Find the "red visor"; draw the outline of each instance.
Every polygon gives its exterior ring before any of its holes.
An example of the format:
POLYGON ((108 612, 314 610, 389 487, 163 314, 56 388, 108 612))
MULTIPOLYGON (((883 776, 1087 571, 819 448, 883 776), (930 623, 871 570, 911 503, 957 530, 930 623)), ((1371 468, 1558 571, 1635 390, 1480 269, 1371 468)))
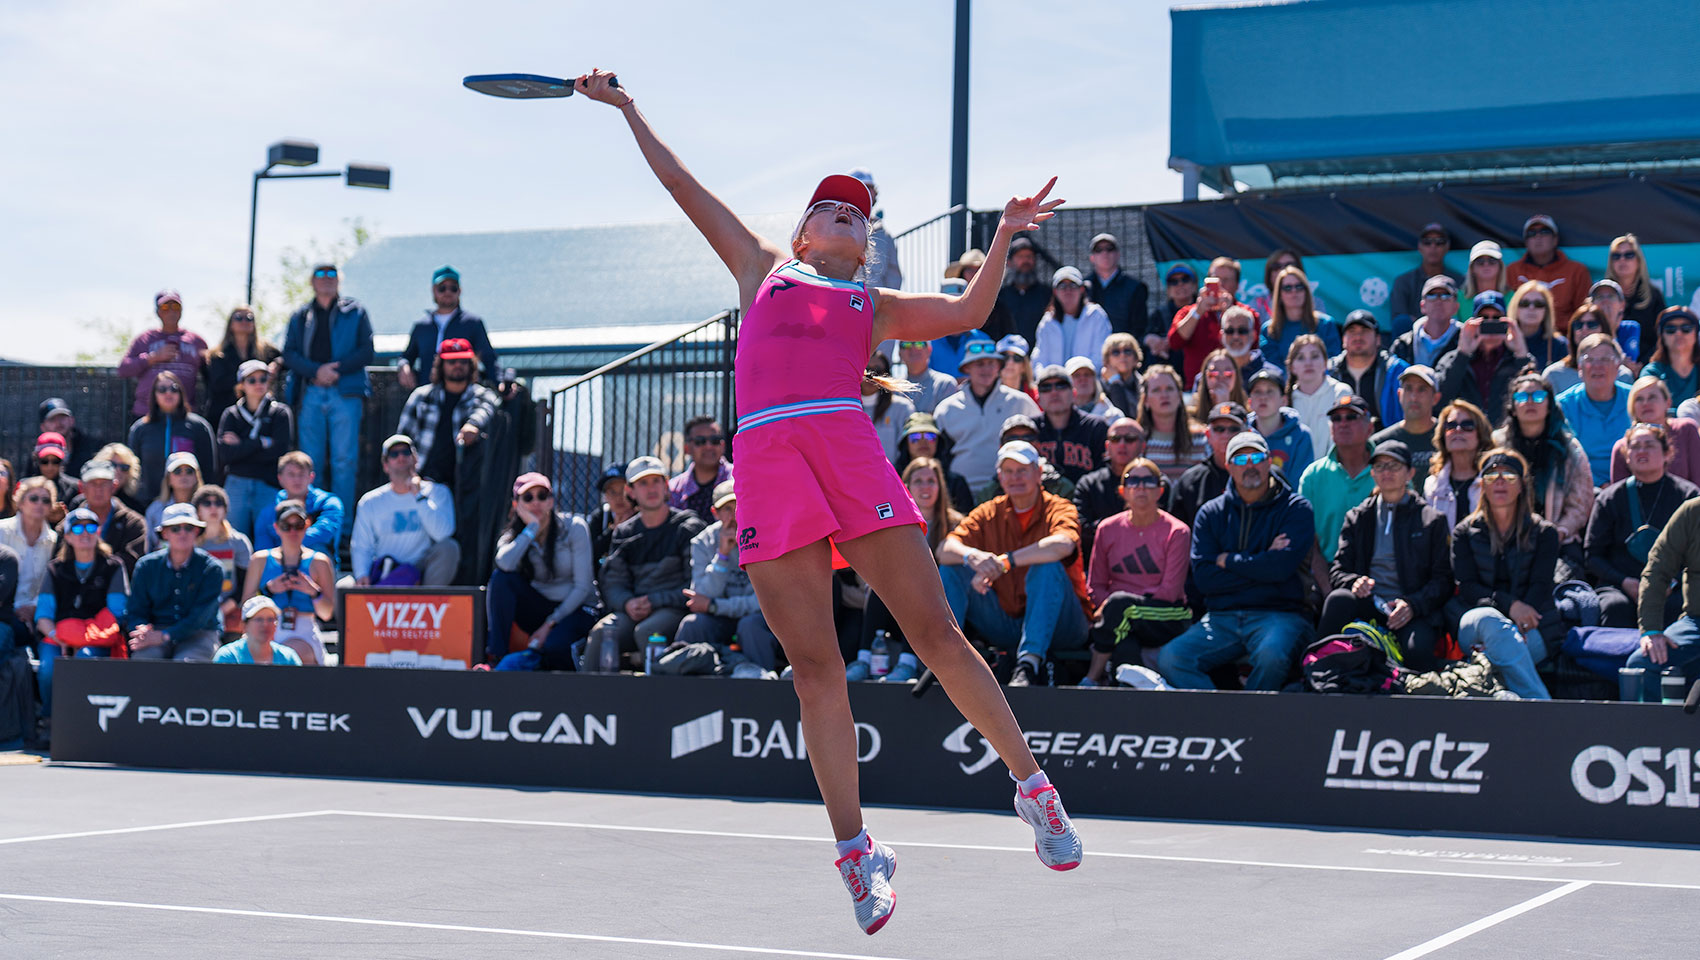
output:
POLYGON ((853 177, 841 173, 825 177, 816 188, 807 206, 811 207, 822 201, 838 201, 847 203, 859 211, 865 219, 872 219, 872 197, 865 184, 853 177))

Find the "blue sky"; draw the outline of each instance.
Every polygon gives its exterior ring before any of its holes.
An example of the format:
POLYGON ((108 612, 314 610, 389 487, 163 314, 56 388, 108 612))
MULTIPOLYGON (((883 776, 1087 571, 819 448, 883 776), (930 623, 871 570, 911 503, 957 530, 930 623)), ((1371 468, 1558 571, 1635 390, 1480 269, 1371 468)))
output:
MULTIPOLYGON (((703 180, 741 213, 796 210, 821 175, 861 164, 874 170, 890 225, 905 228, 947 207, 953 2, 876 0, 834 5, 724 3, 304 2, 267 6, 190 0, 23 2, 0 21, 0 84, 7 117, 6 190, 0 192, 0 270, 14 310, 2 356, 45 361, 69 358, 88 321, 146 322, 158 287, 182 289, 188 324, 209 334, 223 328, 211 305, 240 298, 245 270, 250 182, 270 142, 290 136, 317 140, 326 170, 352 160, 391 164, 395 186, 389 193, 345 188, 338 179, 262 185, 256 273, 273 276, 281 249, 336 239, 353 216, 384 236, 562 227, 676 218, 676 208, 649 174, 616 112, 588 101, 510 102, 476 96, 458 86, 464 74, 515 70, 568 75, 596 66, 618 70, 656 127, 703 180)), ((1046 3, 980 0, 974 12, 970 203, 984 209, 1059 174, 1058 194, 1085 205, 1177 199, 1180 177, 1167 169, 1169 62, 1168 5, 1161 1, 1046 3)))

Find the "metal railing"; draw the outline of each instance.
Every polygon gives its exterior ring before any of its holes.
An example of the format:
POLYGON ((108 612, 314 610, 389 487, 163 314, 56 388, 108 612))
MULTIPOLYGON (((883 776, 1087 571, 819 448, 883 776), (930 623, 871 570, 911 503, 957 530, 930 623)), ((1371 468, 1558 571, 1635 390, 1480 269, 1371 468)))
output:
POLYGON ((937 292, 945 269, 951 261, 950 248, 952 218, 966 209, 959 204, 894 236, 903 275, 902 288, 907 291, 924 292, 937 292))
POLYGON ((676 336, 639 349, 577 377, 552 392, 545 405, 546 421, 539 437, 540 464, 551 475, 559 505, 576 513, 589 514, 600 502, 596 481, 607 465, 623 465, 643 454, 658 457, 670 472, 681 472, 689 462, 683 434, 684 422, 701 413, 716 416, 728 436, 727 455, 731 454, 730 439, 736 419, 732 378, 739 312, 734 309, 718 313, 676 336))
MULTIPOLYGON (((1155 302, 1162 290, 1156 276, 1156 262, 1145 230, 1143 206, 1077 208, 1064 206, 1056 211, 1056 216, 1030 237, 1039 256, 1041 280, 1048 281, 1052 272, 1061 266, 1073 265, 1085 273, 1091 270, 1089 259, 1091 238, 1102 232, 1116 236, 1121 251, 1120 270, 1145 282, 1155 302)), ((973 245, 983 250, 988 248, 1002 211, 977 211, 972 214, 970 235, 973 245)))

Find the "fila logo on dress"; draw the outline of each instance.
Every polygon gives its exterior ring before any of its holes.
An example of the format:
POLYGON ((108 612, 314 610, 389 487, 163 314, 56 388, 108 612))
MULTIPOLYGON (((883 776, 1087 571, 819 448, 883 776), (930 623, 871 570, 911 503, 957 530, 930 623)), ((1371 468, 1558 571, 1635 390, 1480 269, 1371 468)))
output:
POLYGON ((849 301, 851 308, 858 311, 862 311, 864 304, 864 298, 858 294, 852 294, 849 301))
POLYGON ((885 502, 876 506, 876 512, 880 520, 891 519, 894 515, 894 511, 890 502, 885 502))

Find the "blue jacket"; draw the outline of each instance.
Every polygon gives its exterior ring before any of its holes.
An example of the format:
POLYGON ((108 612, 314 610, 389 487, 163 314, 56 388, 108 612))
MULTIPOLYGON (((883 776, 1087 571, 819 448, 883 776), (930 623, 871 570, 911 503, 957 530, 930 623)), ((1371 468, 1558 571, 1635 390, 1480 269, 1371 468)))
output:
MULTIPOLYGON (((1306 332, 1300 323, 1286 323, 1279 339, 1271 339, 1267 334, 1268 321, 1263 321, 1258 346, 1265 360, 1284 374, 1286 361, 1293 341, 1306 332)), ((1326 357, 1332 357, 1342 351, 1342 331, 1336 321, 1327 314, 1318 314, 1318 325, 1314 333, 1324 341, 1326 357)))
MULTIPOLYGON (((331 350, 333 361, 340 363, 336 388, 342 396, 369 396, 370 389, 365 368, 373 361, 374 349, 371 323, 365 308, 353 298, 341 297, 333 305, 331 324, 331 350)), ((286 399, 292 405, 299 403, 305 385, 311 382, 320 365, 309 358, 313 334, 312 313, 313 301, 295 310, 289 319, 283 350, 283 359, 287 370, 286 399)))
POLYGON ((224 579, 223 567, 204 550, 196 548, 182 570, 171 568, 168 550, 159 550, 145 556, 136 564, 124 619, 127 630, 146 623, 173 636, 175 640, 190 632, 219 629, 220 623, 218 614, 224 579))
POLYGON ((1400 358, 1387 353, 1387 366, 1385 379, 1379 400, 1379 407, 1381 414, 1380 429, 1402 422, 1404 418, 1402 403, 1398 396, 1398 388, 1402 374, 1412 365, 1400 358))
MULTIPOLYGON (((476 369, 474 379, 497 380, 500 375, 496 354, 488 338, 485 324, 481 317, 457 309, 443 327, 441 340, 465 339, 470 342, 479 359, 482 369, 481 376, 476 369)), ((429 384, 431 370, 440 344, 434 309, 428 309, 425 314, 411 329, 408 343, 401 357, 402 363, 413 368, 418 384, 429 384)))
MULTIPOLYGON (((316 486, 309 486, 304 502, 312 522, 307 530, 303 543, 305 548, 323 553, 330 557, 334 569, 338 562, 338 548, 344 523, 344 506, 338 497, 316 486)), ((279 490, 273 502, 263 505, 256 519, 253 541, 254 550, 270 549, 281 545, 275 529, 277 504, 290 498, 285 491, 279 490)))
POLYGON ((1283 407, 1280 412, 1282 424, 1275 432, 1265 437, 1273 458, 1279 467, 1282 475, 1293 485, 1315 458, 1313 438, 1309 429, 1302 421, 1295 410, 1289 407, 1283 407))
POLYGON ((1277 473, 1272 474, 1271 488, 1261 501, 1247 505, 1232 482, 1224 493, 1201 507, 1194 521, 1191 554, 1194 583, 1208 611, 1258 611, 1301 612, 1306 591, 1301 574, 1315 537, 1312 507, 1277 473), (1268 546, 1279 534, 1286 534, 1290 544, 1284 550, 1270 551, 1268 546), (1224 567, 1217 567, 1217 556, 1228 553, 1224 567))

